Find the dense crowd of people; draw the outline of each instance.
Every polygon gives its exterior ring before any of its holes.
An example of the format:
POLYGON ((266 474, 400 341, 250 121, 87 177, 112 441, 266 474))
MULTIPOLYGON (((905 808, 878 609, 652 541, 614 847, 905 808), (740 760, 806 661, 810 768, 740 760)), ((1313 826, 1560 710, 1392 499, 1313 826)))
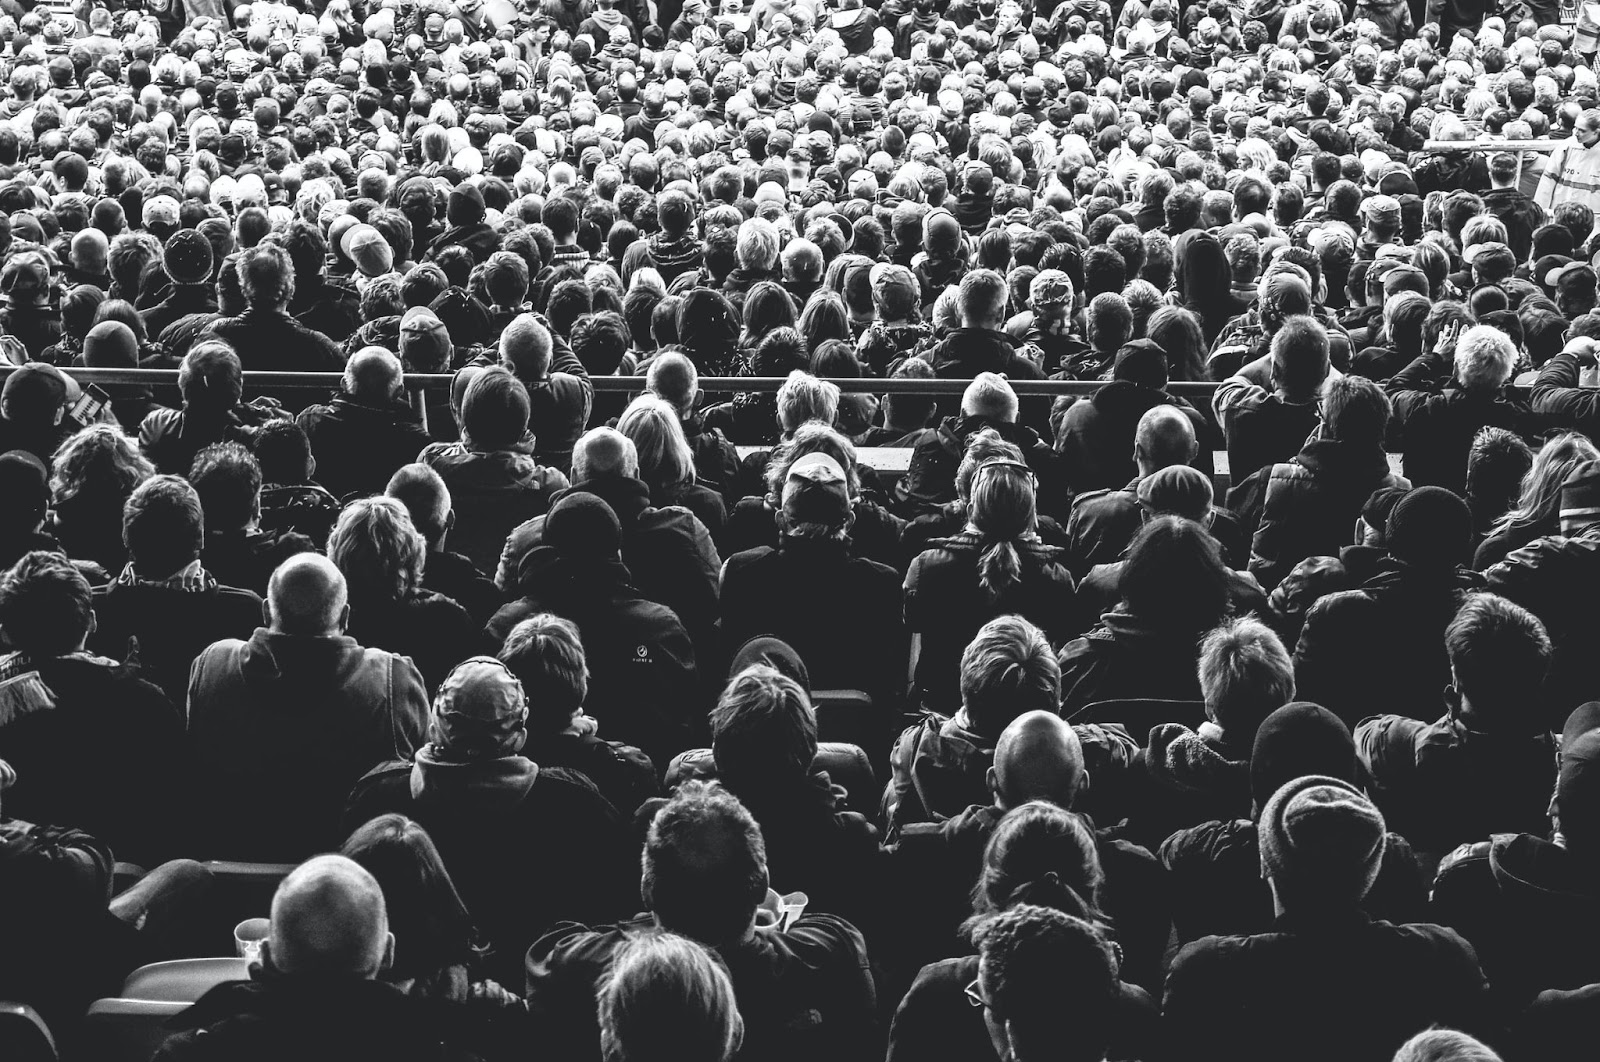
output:
POLYGON ((69 1058, 115 1058, 83 1016, 146 961, 219 953, 240 916, 212 860, 283 865, 258 963, 171 1017, 157 1059, 524 1059, 703 1062, 1552 1061, 1587 1058, 1600 1008, 1600 685, 1586 655, 1600 638, 1600 309, 1594 260, 1600 257, 1600 25, 1541 1, 1041 0, 310 0, 309 4, 81 0, 72 10, 1 1, 0 43, 0 995, 43 1014, 69 1058), (78 369, 169 369, 100 385, 78 369), (875 468, 864 449, 900 449, 904 474, 875 468), (407 374, 449 375, 449 391, 408 388, 407 374), (884 396, 840 381, 909 381, 884 396))

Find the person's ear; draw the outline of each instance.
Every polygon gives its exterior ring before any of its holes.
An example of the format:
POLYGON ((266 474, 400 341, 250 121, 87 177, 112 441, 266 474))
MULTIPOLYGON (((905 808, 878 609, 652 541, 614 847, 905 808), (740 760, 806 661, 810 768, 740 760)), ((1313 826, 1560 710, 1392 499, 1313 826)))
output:
POLYGON ((66 408, 64 405, 58 407, 55 411, 52 423, 55 425, 61 424, 64 418, 66 412, 66 408))
POLYGON ((264 623, 268 628, 272 627, 274 622, 273 618, 271 605, 269 600, 263 600, 261 607, 264 623))
POLYGON ((350 613, 350 606, 347 602, 342 608, 337 623, 337 629, 341 634, 347 629, 350 613))
POLYGON ((995 767, 991 766, 985 771, 985 783, 988 790, 998 801, 999 791, 998 775, 995 767))
POLYGON ((269 970, 278 970, 272 960, 270 940, 262 940, 260 948, 260 957, 262 968, 269 970))
POLYGON ((785 533, 789 530, 790 524, 786 514, 781 506, 775 508, 774 515, 774 522, 777 528, 780 533, 785 533))
POLYGON ((1444 687, 1442 695, 1449 717, 1454 720, 1459 717, 1463 699, 1457 686, 1452 683, 1444 687))
POLYGON ((383 952, 378 969, 380 973, 390 969, 393 965, 396 942, 395 935, 391 932, 386 932, 383 952))

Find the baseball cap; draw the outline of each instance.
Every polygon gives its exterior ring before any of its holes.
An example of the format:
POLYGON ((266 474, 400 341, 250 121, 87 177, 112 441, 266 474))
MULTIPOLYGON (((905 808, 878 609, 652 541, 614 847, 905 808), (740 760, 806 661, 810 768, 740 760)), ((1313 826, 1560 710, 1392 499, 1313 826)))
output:
POLYGON ((835 458, 825 453, 812 453, 800 457, 790 465, 786 476, 783 494, 784 513, 790 524, 817 524, 833 527, 841 526, 850 516, 851 508, 848 490, 848 478, 843 468, 835 458))

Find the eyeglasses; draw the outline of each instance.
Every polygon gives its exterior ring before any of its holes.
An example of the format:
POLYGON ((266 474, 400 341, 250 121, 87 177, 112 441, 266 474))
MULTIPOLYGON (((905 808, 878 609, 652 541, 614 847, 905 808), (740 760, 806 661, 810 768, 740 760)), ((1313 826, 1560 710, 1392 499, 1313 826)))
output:
POLYGON ((985 1008, 992 1011, 996 1009, 995 1004, 983 995, 980 986, 980 980, 976 978, 964 988, 964 993, 970 1005, 975 1008, 985 1008))

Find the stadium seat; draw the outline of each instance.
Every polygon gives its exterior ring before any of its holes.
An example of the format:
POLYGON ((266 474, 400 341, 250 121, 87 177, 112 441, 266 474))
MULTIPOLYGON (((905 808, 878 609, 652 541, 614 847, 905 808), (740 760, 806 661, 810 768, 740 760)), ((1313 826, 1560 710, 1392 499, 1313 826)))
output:
POLYGON ((883 739, 883 726, 873 717, 874 701, 865 691, 853 689, 812 690, 811 702, 816 713, 819 740, 825 742, 844 742, 867 748, 876 747, 883 739))
POLYGON ((1177 723, 1193 729, 1206 721, 1205 704, 1201 701, 1146 699, 1120 699, 1095 702, 1084 707, 1069 720, 1075 724, 1100 723, 1121 723, 1131 735, 1142 744, 1151 728, 1162 723, 1177 723))
POLYGON ((124 999, 165 1002, 193 1002, 210 989, 224 982, 248 979, 251 962, 242 958, 218 957, 182 959, 149 964, 134 971, 125 981, 121 994, 124 999))
POLYGON ((0 1058, 10 1062, 54 1062, 58 1057, 55 1041, 49 1029, 39 1014, 29 1005, 11 1001, 0 1001, 0 1058))
POLYGON ((108 998, 95 1001, 89 1008, 83 1024, 81 1049, 74 1053, 79 1057, 97 1062, 147 1062, 167 1037, 166 1021, 190 1006, 185 1002, 108 998))
POLYGON ((832 741, 819 742, 816 756, 813 761, 813 770, 826 770, 832 782, 846 789, 848 794, 846 802, 848 809, 872 817, 876 811, 875 803, 879 788, 869 759, 864 749, 856 744, 832 741))

